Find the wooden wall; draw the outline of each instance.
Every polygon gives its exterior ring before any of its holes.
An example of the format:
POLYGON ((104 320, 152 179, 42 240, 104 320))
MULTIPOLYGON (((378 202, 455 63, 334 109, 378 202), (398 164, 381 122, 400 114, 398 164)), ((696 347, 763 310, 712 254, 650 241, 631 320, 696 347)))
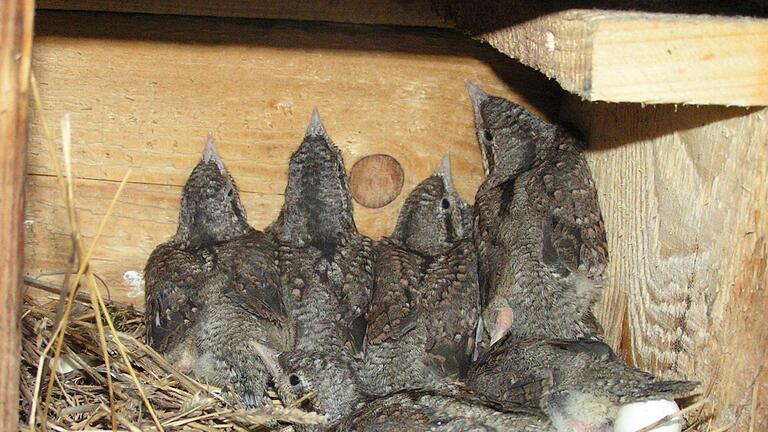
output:
MULTIPOLYGON (((369 153, 389 153, 402 164, 405 180, 402 196, 377 211, 356 206, 356 218, 363 233, 376 237, 389 233, 406 192, 433 170, 444 153, 451 151, 459 191, 470 201, 481 178, 481 165, 472 130, 472 113, 464 87, 465 78, 552 117, 560 108, 560 89, 535 72, 453 31, 436 29, 94 13, 39 12, 32 64, 41 82, 44 108, 53 125, 67 111, 73 119, 75 173, 82 225, 89 242, 123 171, 131 166, 135 172, 92 261, 95 273, 104 279, 115 299, 141 304, 142 291, 129 276, 140 274, 148 253, 175 231, 180 189, 199 154, 208 130, 216 135, 221 153, 240 185, 253 225, 264 228, 278 213, 288 157, 300 140, 312 109, 316 105, 349 166, 369 153)), ((762 109, 586 103, 566 97, 561 116, 578 124, 590 138, 589 156, 608 228, 611 258, 610 279, 599 314, 612 344, 638 365, 665 376, 701 379, 717 398, 715 427, 733 423, 738 431, 767 429, 768 380, 763 372, 768 332, 761 314, 768 309, 766 219, 763 210, 768 203, 768 111, 762 109)), ((31 124, 26 232, 26 274, 54 278, 65 269, 69 246, 66 219, 42 143, 39 120, 31 124)))
POLYGON ((18 415, 21 326, 19 319, 22 303, 21 278, 24 262, 23 258, 24 236, 23 224, 24 210, 25 172, 28 134, 27 121, 28 96, 34 9, 33 1, 0 2, 0 186, 0 280, 0 430, 16 430, 18 415))
MULTIPOLYGON (((263 228, 276 217, 282 202, 288 158, 301 141, 313 107, 317 106, 332 137, 341 149, 348 167, 367 154, 386 153, 398 159, 405 173, 403 193, 388 206, 374 210, 356 206, 356 219, 362 232, 377 238, 390 232, 403 199, 413 186, 435 169, 444 153, 451 153, 458 191, 471 202, 483 172, 473 130, 473 116, 463 80, 472 80, 488 90, 520 101, 544 114, 557 111, 560 98, 558 87, 537 73, 455 31, 437 29, 141 15, 39 11, 32 63, 41 84, 43 106, 53 127, 65 112, 72 115, 74 168, 82 229, 89 242, 119 181, 129 166, 134 173, 94 256, 93 269, 108 285, 113 298, 140 304, 144 295, 132 277, 140 274, 149 252, 175 232, 180 190, 200 154, 206 134, 213 131, 226 164, 238 182, 253 226, 263 228)), ((49 275, 52 280, 65 270, 69 247, 66 216, 56 189, 39 121, 32 119, 29 160, 26 259, 27 275, 49 275)))
POLYGON ((611 258, 610 279, 599 314, 613 346, 619 346, 639 366, 665 377, 702 380, 702 391, 712 387, 716 402, 714 428, 733 424, 738 431, 768 430, 768 375, 762 370, 768 356, 768 327, 764 317, 768 307, 768 217, 768 109, 688 106, 584 103, 568 97, 563 115, 578 124, 589 134, 588 159, 593 170, 608 231, 611 258))

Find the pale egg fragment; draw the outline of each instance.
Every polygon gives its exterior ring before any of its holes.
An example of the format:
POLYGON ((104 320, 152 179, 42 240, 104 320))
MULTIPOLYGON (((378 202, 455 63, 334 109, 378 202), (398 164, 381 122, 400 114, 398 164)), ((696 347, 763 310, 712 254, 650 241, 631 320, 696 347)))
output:
MULTIPOLYGON (((621 407, 618 412, 614 425, 613 432, 635 432, 667 416, 681 411, 675 401, 671 400, 652 400, 627 404, 621 407)), ((682 428, 682 418, 676 418, 664 425, 654 428, 652 432, 681 432, 682 428)))

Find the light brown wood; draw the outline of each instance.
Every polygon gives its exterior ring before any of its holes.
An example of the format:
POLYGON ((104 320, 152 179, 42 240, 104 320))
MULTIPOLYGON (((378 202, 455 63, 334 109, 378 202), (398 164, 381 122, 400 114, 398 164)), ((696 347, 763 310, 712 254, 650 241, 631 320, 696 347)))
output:
POLYGON ((380 208, 392 202, 401 192, 403 184, 403 170, 398 161, 389 155, 377 154, 364 157, 355 162, 350 170, 349 178, 352 195, 356 202, 368 208, 380 208))
POLYGON ((567 90, 589 101, 736 105, 740 106, 768 105, 768 19, 603 10, 550 10, 531 2, 489 2, 482 4, 458 1, 454 11, 459 26, 507 54, 555 79, 567 90))
POLYGON ((11 1, 0 3, 0 430, 13 430, 17 429, 18 405, 20 336, 19 315, 21 303, 21 274, 24 262, 23 247, 23 238, 25 167, 27 148, 27 94, 29 79, 34 10, 32 1, 11 1))
POLYGON ((38 0, 37 9, 113 12, 125 12, 203 16, 303 20, 326 21, 349 23, 380 24, 414 26, 448 27, 449 25, 434 12, 428 0, 335 0, 331 2, 323 1, 284 0, 276 1, 252 0, 242 0, 222 2, 214 2, 206 0, 38 0))
POLYGON ((589 134, 590 150, 586 153, 594 174, 607 227, 611 257, 610 280, 599 314, 613 346, 629 347, 635 364, 662 376, 702 380, 702 391, 714 384, 715 420, 711 429, 733 423, 738 431, 748 430, 754 385, 759 387, 754 431, 768 429, 768 374, 760 373, 768 356, 768 327, 764 318, 767 307, 768 224, 764 210, 768 207, 768 110, 714 107, 646 107, 628 104, 587 104, 569 97, 565 112, 589 134))
MULTIPOLYGON (((474 135, 473 115, 463 80, 470 79, 487 90, 514 99, 542 113, 552 113, 559 108, 558 86, 488 47, 483 47, 455 31, 259 21, 213 20, 205 18, 113 15, 106 27, 100 14, 39 11, 33 65, 40 81, 44 108, 54 126, 65 112, 71 113, 73 125, 73 162, 82 226, 87 244, 118 182, 128 167, 133 167, 131 181, 93 257, 93 271, 107 282, 115 299, 142 303, 139 276, 150 250, 174 233, 181 187, 198 159, 208 132, 214 132, 219 150, 238 183, 252 224, 262 229, 276 217, 282 202, 288 158, 301 141, 313 108, 317 106, 330 135, 341 150, 348 168, 363 155, 389 153, 403 165, 404 190, 393 202, 379 209, 355 208, 355 220, 363 233, 376 237, 391 233, 404 196, 419 182, 434 171, 444 154, 451 152, 456 188, 470 202, 482 178, 482 166, 474 135)), ((30 178, 26 273, 32 276, 64 270, 69 247, 66 217, 55 190, 38 120, 32 122, 29 161, 30 178)))

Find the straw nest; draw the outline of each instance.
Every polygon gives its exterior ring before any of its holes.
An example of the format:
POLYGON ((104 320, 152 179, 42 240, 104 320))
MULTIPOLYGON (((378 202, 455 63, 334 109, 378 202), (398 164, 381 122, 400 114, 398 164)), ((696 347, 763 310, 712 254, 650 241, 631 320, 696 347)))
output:
MULTIPOLYGON (((162 427, 167 430, 236 430, 264 430, 279 428, 278 424, 302 423, 309 424, 321 422, 324 417, 282 405, 272 393, 275 405, 255 410, 245 410, 235 404, 227 403, 221 396, 222 390, 199 382, 179 372, 160 355, 142 342, 144 335, 143 315, 133 307, 109 303, 107 307, 131 366, 162 427)), ((52 393, 46 425, 51 431, 76 430, 111 429, 112 418, 106 367, 102 357, 94 310, 82 297, 73 304, 65 339, 52 386, 52 393)), ((22 325, 21 390, 20 419, 26 425, 22 428, 42 427, 41 406, 33 403, 36 393, 45 394, 48 384, 37 386, 44 369, 52 366, 51 356, 42 356, 50 340, 54 337, 58 300, 27 297, 23 306, 22 325), (31 420, 31 415, 37 415, 37 422, 31 420)), ((158 430, 140 395, 113 335, 109 334, 107 340, 117 425, 119 429, 133 431, 158 430)))

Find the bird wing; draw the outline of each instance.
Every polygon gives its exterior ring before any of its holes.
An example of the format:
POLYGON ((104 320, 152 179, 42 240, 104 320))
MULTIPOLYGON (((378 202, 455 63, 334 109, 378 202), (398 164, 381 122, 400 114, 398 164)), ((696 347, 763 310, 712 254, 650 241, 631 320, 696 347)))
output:
POLYGON ((366 338, 369 344, 376 345, 391 339, 398 339, 414 328, 418 322, 419 313, 418 306, 417 288, 419 281, 420 258, 385 240, 379 246, 377 251, 376 272, 373 294, 367 314, 368 325, 366 332, 366 338))
POLYGON ((187 330, 195 323, 200 309, 196 296, 200 291, 205 278, 205 264, 196 259, 194 255, 168 244, 164 244, 157 247, 149 257, 145 270, 146 308, 145 319, 148 344, 160 352, 166 352, 180 343, 187 330))
POLYGON ((525 188, 532 206, 543 216, 543 236, 542 253, 544 262, 556 273, 564 277, 572 273, 577 273, 595 281, 601 281, 608 262, 606 232, 593 179, 586 161, 582 155, 575 150, 565 150, 557 154, 557 160, 539 164, 532 169, 525 184, 525 188))
POLYGON ((478 191, 474 208, 474 224, 473 235, 478 257, 478 281, 480 289, 480 303, 484 308, 494 296, 497 288, 498 273, 502 264, 502 258, 501 249, 493 235, 498 229, 501 196, 499 187, 491 189, 478 191))
POLYGON ((663 398, 671 399, 689 396, 698 387, 699 383, 694 381, 675 380, 667 381, 659 380, 649 373, 639 369, 630 367, 619 361, 603 361, 597 362, 591 361, 583 368, 582 379, 587 382, 580 383, 585 390, 605 396, 621 404, 646 400, 663 398))
POLYGON ((610 346, 603 342, 598 340, 578 339, 568 340, 570 339, 551 339, 546 341, 547 344, 558 349, 565 350, 575 354, 583 353, 591 356, 600 361, 616 361, 617 358, 610 346))
POLYGON ((366 237, 360 237, 349 243, 351 247, 345 247, 347 255, 346 261, 342 261, 344 275, 340 295, 340 303, 345 309, 343 313, 349 336, 354 343, 355 352, 362 348, 363 341, 366 334, 367 321, 365 316, 371 299, 374 282, 374 262, 376 253, 371 240, 366 237))
POLYGON ((276 246, 261 232, 255 230, 249 234, 237 240, 225 243, 217 247, 218 267, 230 275, 230 287, 223 293, 233 304, 238 305, 254 316, 278 324, 284 321, 286 316, 286 310, 281 298, 279 269, 276 262, 276 246))
POLYGON ((476 259, 473 245, 469 240, 458 244, 445 255, 432 262, 427 269, 424 280, 420 285, 422 302, 427 325, 427 350, 432 358, 432 366, 436 368, 439 375, 453 375, 464 376, 469 366, 474 348, 475 331, 480 311, 476 259))

